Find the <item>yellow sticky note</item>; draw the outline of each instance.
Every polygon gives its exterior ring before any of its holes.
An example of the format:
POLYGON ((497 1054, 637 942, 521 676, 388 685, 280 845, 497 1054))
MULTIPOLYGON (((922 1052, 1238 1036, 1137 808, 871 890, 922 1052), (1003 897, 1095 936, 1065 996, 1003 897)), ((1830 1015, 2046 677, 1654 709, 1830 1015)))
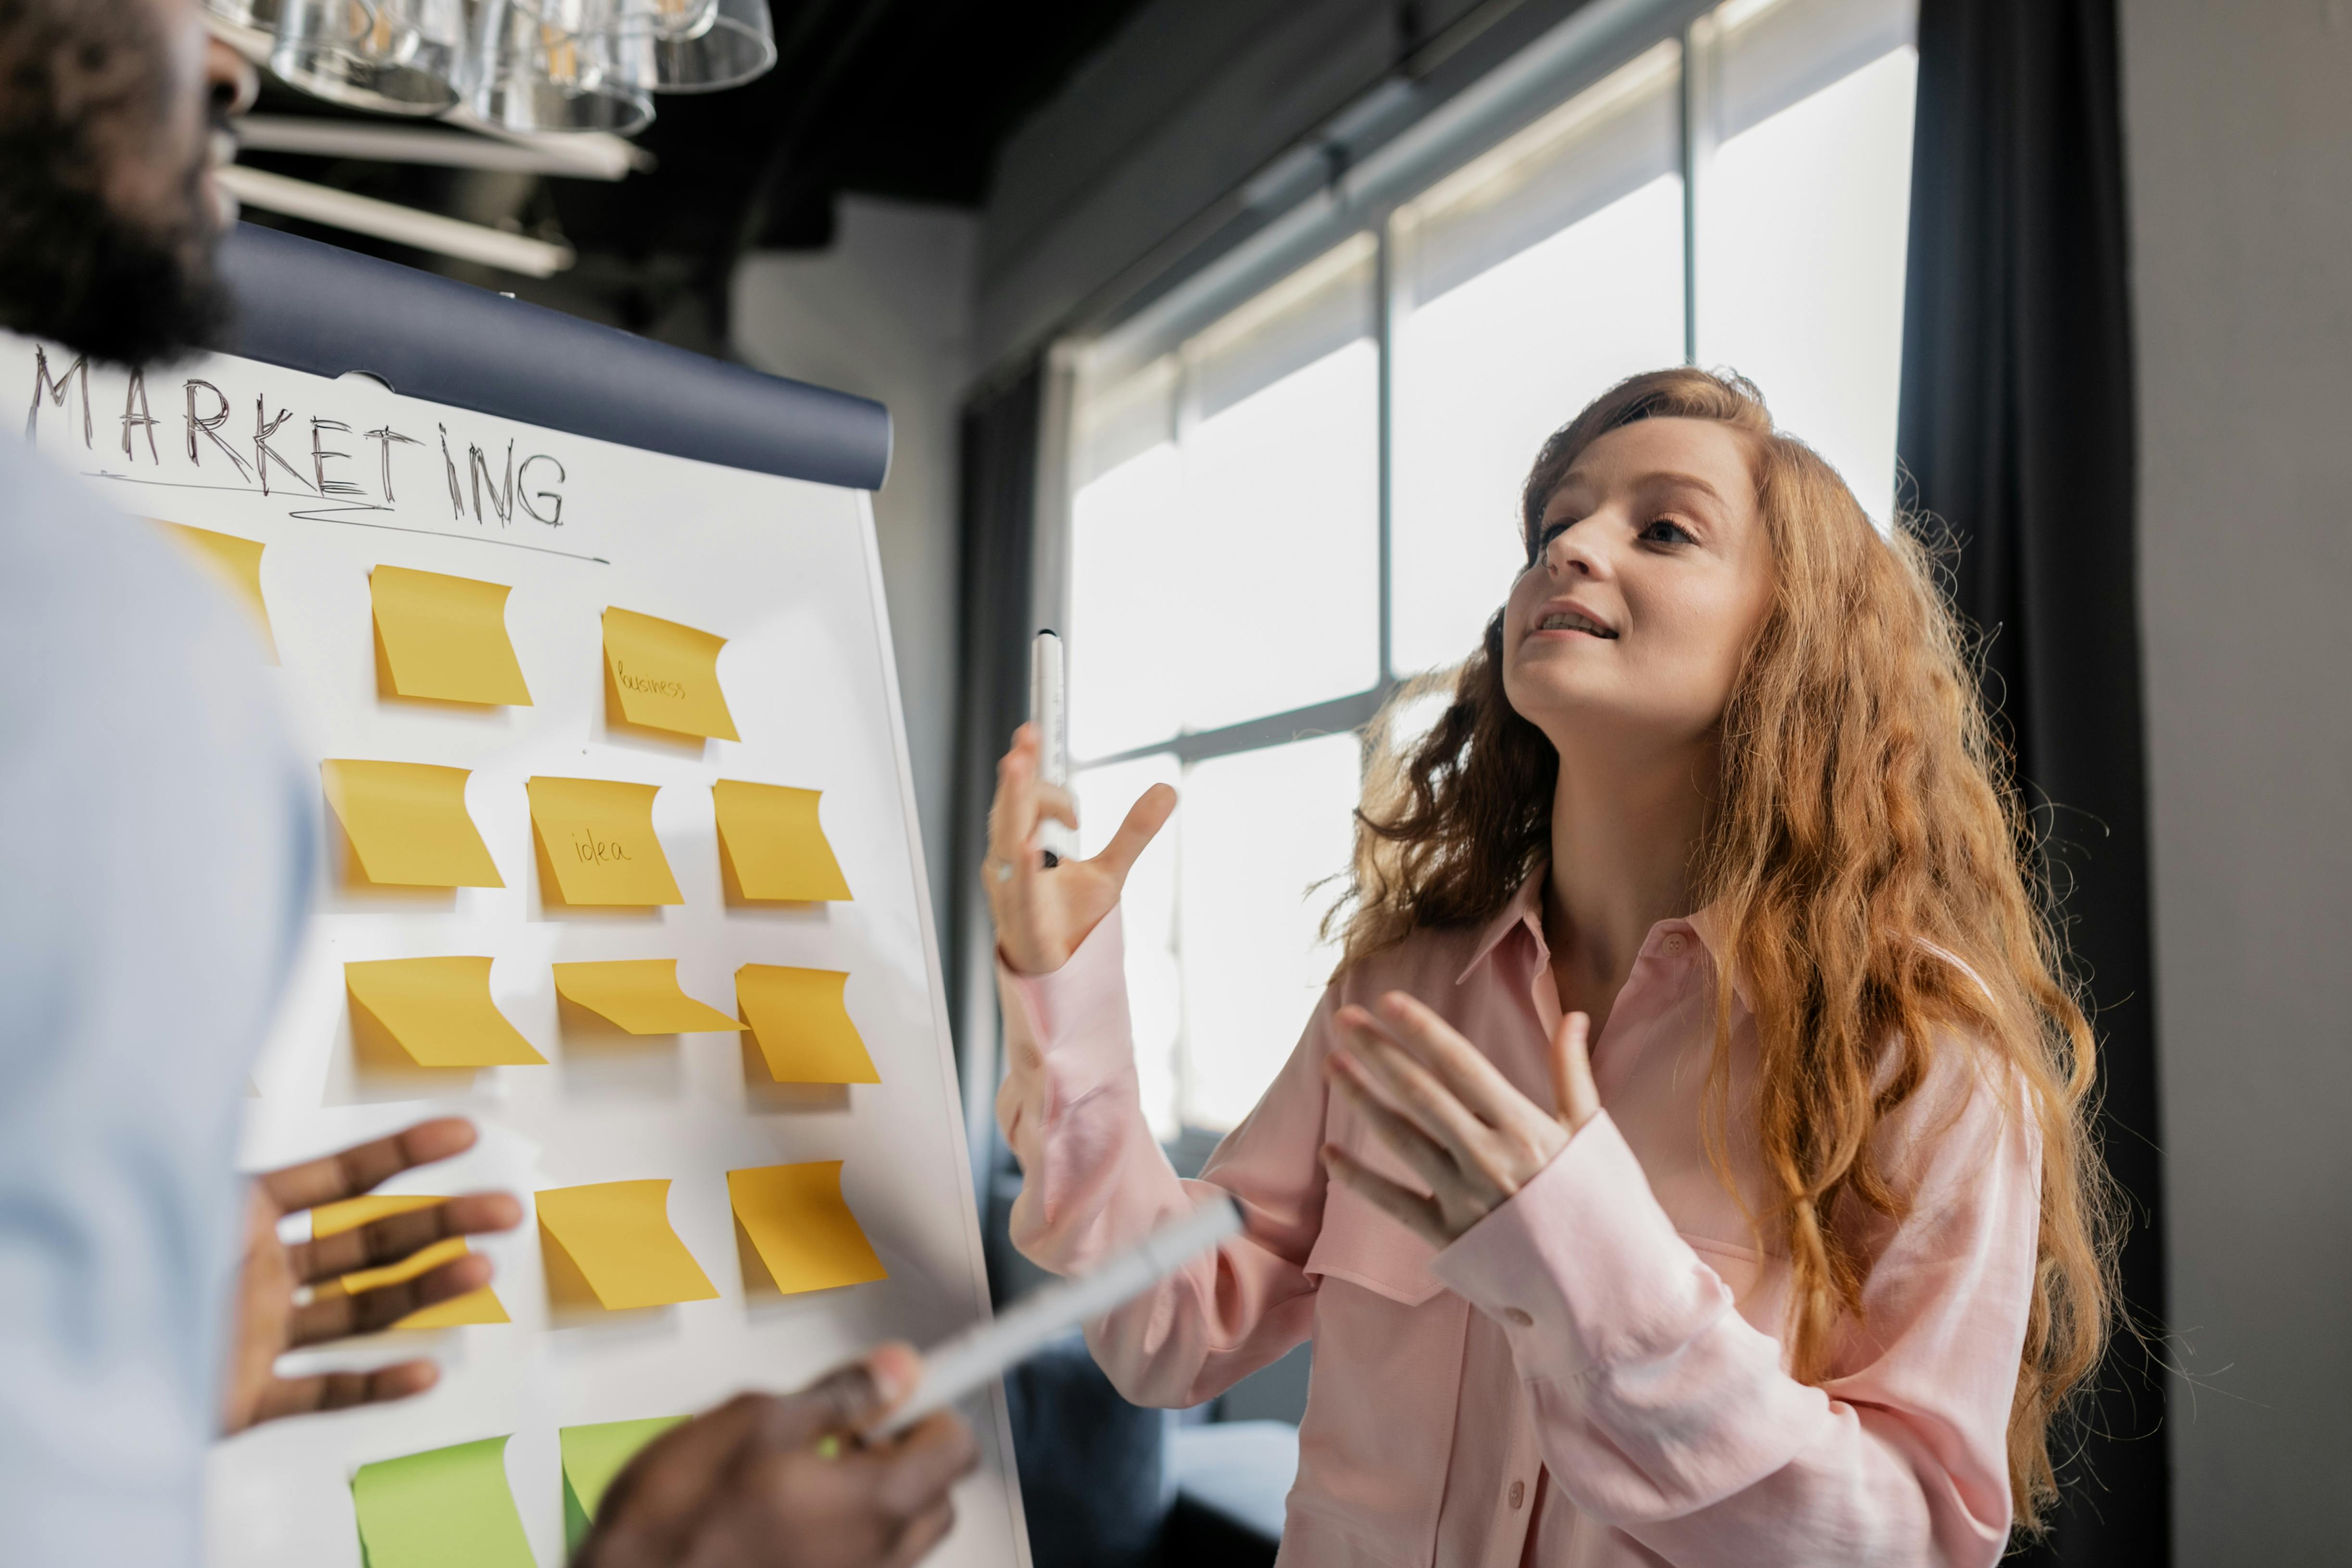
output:
POLYGON ((424 1307, 396 1321, 392 1326, 398 1329, 423 1330, 454 1327, 507 1324, 512 1322, 490 1287, 484 1287, 441 1302, 424 1307))
POLYGON ((259 570, 266 546, 261 542, 184 525, 163 523, 165 527, 232 591, 256 619, 273 662, 277 659, 274 635, 260 583, 259 570))
POLYGON ((740 739, 719 681, 716 664, 726 639, 680 624, 615 607, 605 610, 602 622, 608 673, 625 723, 688 735, 731 740, 740 739))
MULTIPOLYGON (((446 1200, 443 1195, 369 1195, 319 1206, 310 1210, 313 1239, 322 1239, 446 1200)), ((352 1294, 413 1280, 467 1253, 469 1249, 462 1236, 440 1239, 396 1264, 347 1273, 320 1290, 352 1294)), ((397 1329, 421 1329, 475 1324, 499 1324, 511 1322, 493 1291, 487 1286, 408 1313, 390 1325, 397 1329)))
POLYGON ((747 899, 785 901, 847 901, 853 897, 819 822, 820 791, 722 779, 712 786, 717 823, 722 849, 742 895, 747 899))
POLYGON ((535 1568, 535 1559, 520 1522, 506 1477, 502 1454, 508 1437, 498 1437, 362 1466, 351 1484, 366 1568, 535 1568))
POLYGON ((753 1034, 772 1078, 778 1082, 874 1083, 880 1081, 859 1034, 845 1009, 845 972, 747 964, 738 970, 736 977, 738 1006, 753 1034))
POLYGON ((558 1431, 566 1509, 567 1551, 576 1555, 607 1490, 630 1461, 656 1437, 688 1419, 684 1415, 563 1427, 558 1431))
POLYGON ((887 1273, 840 1194, 840 1160, 733 1170, 727 1175, 733 1210, 780 1291, 789 1294, 887 1279, 887 1273))
POLYGON ((320 764, 326 797, 344 829, 369 882, 385 884, 443 887, 503 887, 504 883, 465 805, 467 770, 433 765, 356 759, 328 759, 320 764))
POLYGON ((511 589, 507 585, 391 566, 377 566, 369 576, 375 627, 395 693, 403 696, 487 705, 530 706, 532 701, 506 629, 503 611, 511 589))
POLYGON ((540 1226, 578 1270, 604 1308, 614 1311, 718 1298, 718 1292, 667 1219, 667 1178, 603 1183, 539 1191, 536 1199, 540 1226))
POLYGON ((558 994, 635 1034, 660 1034, 741 1030, 742 1022, 686 995, 676 980, 677 959, 650 959, 557 964, 552 967, 558 994))
POLYGON ((493 1003, 488 985, 492 960, 486 956, 440 956, 345 963, 346 985, 355 1004, 373 1017, 418 1065, 428 1067, 471 1067, 545 1064, 545 1060, 507 1020, 493 1003))
POLYGON ((585 905, 648 905, 682 904, 683 900, 650 819, 657 786, 599 779, 532 777, 527 782, 532 820, 564 904, 585 905))

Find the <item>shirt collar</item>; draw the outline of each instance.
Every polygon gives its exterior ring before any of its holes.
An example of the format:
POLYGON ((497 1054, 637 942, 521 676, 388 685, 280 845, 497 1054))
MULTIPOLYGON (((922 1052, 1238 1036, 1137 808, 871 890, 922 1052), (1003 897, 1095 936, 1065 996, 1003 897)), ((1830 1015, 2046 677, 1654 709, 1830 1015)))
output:
POLYGON ((1482 930, 1471 956, 1457 977, 1456 985, 1463 984, 1488 957, 1496 947, 1515 929, 1526 927, 1541 953, 1549 950, 1542 933, 1542 894, 1549 863, 1539 863, 1482 930))
MULTIPOLYGON (((1514 930, 1526 929, 1543 962, 1548 960, 1549 946, 1542 930, 1542 896, 1549 865, 1544 862, 1537 865, 1498 913, 1483 927, 1470 957, 1456 978, 1457 986, 1466 981, 1514 930)), ((1719 901, 1693 913, 1687 919, 1670 919, 1657 923, 1644 940, 1643 952, 1648 952, 1664 937, 1683 929, 1689 931, 1719 966, 1724 961, 1730 935, 1719 901)), ((1743 1007, 1750 1004, 1745 975, 1733 970, 1733 991, 1743 1007)))

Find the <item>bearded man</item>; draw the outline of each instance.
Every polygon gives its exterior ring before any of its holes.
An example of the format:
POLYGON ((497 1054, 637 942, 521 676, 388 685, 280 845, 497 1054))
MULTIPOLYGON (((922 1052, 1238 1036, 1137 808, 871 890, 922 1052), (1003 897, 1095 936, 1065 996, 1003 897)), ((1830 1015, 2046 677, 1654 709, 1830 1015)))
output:
MULTIPOLYGON (((473 1129, 449 1119, 243 1185, 231 1167, 246 1079, 301 931, 315 870, 317 781, 287 744, 248 623, 148 525, 122 517, 20 444, 0 441, 0 1563, 177 1568, 200 1562, 202 1457, 215 1437, 266 1420, 425 1393, 437 1376, 429 1363, 303 1379, 275 1375, 282 1351, 388 1324, 408 1309, 487 1282, 488 1260, 469 1256, 402 1285, 321 1301, 302 1285, 400 1260, 446 1236, 508 1228, 523 1217, 510 1195, 475 1193, 324 1242, 280 1243, 276 1220, 467 1147, 473 1129)), ((116 364, 148 365, 219 342, 232 314, 214 258, 235 212, 214 172, 235 151, 229 124, 256 91, 251 68, 207 35, 194 0, 0 0, 0 325, 116 364)), ((856 1436, 912 1387, 920 1365, 904 1346, 888 1346, 796 1396, 746 1396, 665 1434, 613 1484, 579 1559, 582 1568, 854 1568, 914 1563, 950 1528, 949 1487, 975 1462, 971 1433, 949 1414, 873 1445, 856 1436)))

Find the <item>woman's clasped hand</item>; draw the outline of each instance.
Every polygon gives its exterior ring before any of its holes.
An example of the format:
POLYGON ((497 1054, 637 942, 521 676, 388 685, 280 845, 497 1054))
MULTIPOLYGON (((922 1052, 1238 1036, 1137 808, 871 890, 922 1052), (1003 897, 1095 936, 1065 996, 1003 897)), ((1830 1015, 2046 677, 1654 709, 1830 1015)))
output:
POLYGON ((1409 993, 1390 991, 1370 1010, 1350 1004, 1336 1013, 1342 1043, 1325 1061, 1326 1076, 1376 1134, 1430 1189, 1426 1195, 1383 1176, 1336 1143, 1326 1143, 1321 1155, 1332 1179, 1353 1190, 1439 1249, 1447 1246, 1507 1201, 1554 1159, 1601 1109, 1588 1054, 1588 1015, 1569 1012, 1552 1031, 1548 1056, 1555 1106, 1547 1110, 1518 1091, 1475 1046, 1409 993))

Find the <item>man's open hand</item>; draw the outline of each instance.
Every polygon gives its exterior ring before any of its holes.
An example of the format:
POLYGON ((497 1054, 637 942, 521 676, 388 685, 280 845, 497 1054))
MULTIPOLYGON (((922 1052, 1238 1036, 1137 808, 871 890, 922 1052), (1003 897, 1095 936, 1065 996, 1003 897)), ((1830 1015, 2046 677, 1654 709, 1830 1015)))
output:
POLYGON ((267 1420, 411 1396, 434 1385, 439 1372, 431 1361, 409 1361, 368 1373, 339 1373, 289 1380, 276 1375, 275 1361, 289 1350, 388 1327, 411 1312, 488 1285, 492 1271, 489 1260, 469 1252, 409 1280, 349 1293, 337 1283, 344 1275, 396 1265, 448 1239, 511 1228, 523 1218, 520 1203, 508 1194, 482 1193, 454 1197, 321 1239, 289 1245, 279 1239, 278 1224, 287 1214, 362 1195, 401 1171, 454 1156, 474 1145, 476 1130, 464 1119, 444 1118, 310 1162, 264 1174, 254 1180, 237 1295, 235 1338, 225 1387, 224 1434, 233 1434, 267 1420))

